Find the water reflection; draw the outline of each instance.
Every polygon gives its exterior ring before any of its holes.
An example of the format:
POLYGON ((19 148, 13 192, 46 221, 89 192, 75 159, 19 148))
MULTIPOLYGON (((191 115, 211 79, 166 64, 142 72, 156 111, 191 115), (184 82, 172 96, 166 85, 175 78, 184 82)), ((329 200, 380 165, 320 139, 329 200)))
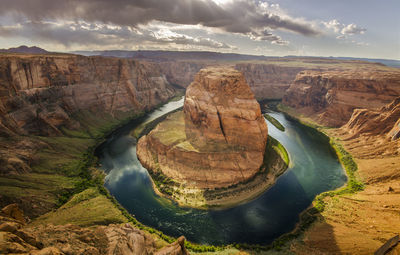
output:
MULTIPOLYGON (((108 174, 106 178, 106 186, 121 204, 140 221, 145 224, 156 228, 167 234, 175 236, 185 235, 187 239, 200 243, 217 244, 239 242, 268 244, 278 236, 293 229, 298 220, 300 212, 307 208, 315 196, 324 191, 336 188, 344 184, 345 179, 343 171, 327 142, 316 135, 310 130, 303 128, 297 123, 286 119, 284 115, 279 113, 271 113, 273 117, 279 120, 286 128, 285 132, 280 131, 268 122, 269 134, 281 142, 289 152, 291 160, 291 167, 277 181, 275 185, 255 200, 233 208, 224 210, 206 211, 180 207, 168 200, 157 196, 152 189, 147 170, 142 167, 136 156, 136 140, 129 136, 129 131, 134 127, 128 127, 123 131, 109 138, 97 153, 103 168, 108 174)), ((144 121, 149 121, 181 106, 183 101, 168 104, 161 109, 149 115, 144 121)))

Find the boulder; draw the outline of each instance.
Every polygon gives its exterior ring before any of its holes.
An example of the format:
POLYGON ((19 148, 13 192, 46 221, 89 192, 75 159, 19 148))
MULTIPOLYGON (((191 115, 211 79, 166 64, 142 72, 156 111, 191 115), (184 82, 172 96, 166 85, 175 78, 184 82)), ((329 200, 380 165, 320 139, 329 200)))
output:
POLYGON ((1 209, 1 213, 24 224, 26 223, 25 217, 23 211, 19 208, 18 204, 10 204, 1 209))

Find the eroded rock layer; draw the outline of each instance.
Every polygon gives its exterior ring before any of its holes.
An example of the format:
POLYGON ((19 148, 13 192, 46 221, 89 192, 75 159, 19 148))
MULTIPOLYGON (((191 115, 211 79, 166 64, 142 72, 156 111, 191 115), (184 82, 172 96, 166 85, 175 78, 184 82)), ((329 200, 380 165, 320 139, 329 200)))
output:
POLYGON ((341 128, 356 136, 363 135, 375 136, 378 135, 385 135, 394 140, 398 139, 400 135, 400 96, 391 103, 383 107, 378 110, 358 109, 354 110, 352 117, 346 125, 341 128))
POLYGON ((83 227, 71 224, 63 225, 44 225, 34 226, 26 224, 24 214, 19 208, 17 204, 11 204, 4 208, 0 212, 0 254, 55 254, 59 255, 68 254, 74 255, 83 254, 91 254, 95 255, 104 254, 110 255, 115 254, 125 255, 136 254, 145 255, 149 254, 164 255, 170 254, 183 255, 189 254, 184 245, 185 241, 184 236, 180 237, 177 241, 160 249, 160 244, 156 242, 153 236, 139 229, 128 223, 122 224, 112 224, 105 226, 83 227))
POLYGON ((184 107, 186 135, 191 144, 197 148, 201 149, 205 146, 208 151, 211 144, 228 146, 242 148, 249 151, 264 151, 266 143, 267 131, 267 127, 259 105, 241 73, 232 69, 216 68, 202 69, 197 75, 194 82, 187 88, 184 107))
POLYGON ((291 83, 299 72, 305 69, 305 67, 288 67, 269 64, 240 63, 235 65, 235 69, 243 73, 245 77, 247 82, 258 100, 267 99, 282 99, 286 90, 288 89, 291 83))
POLYGON ((207 68, 200 71, 196 76, 194 81, 187 89, 183 112, 178 112, 171 115, 146 136, 140 139, 137 148, 137 154, 142 164, 151 171, 160 171, 165 175, 190 187, 205 189, 225 187, 247 180, 256 174, 262 164, 267 138, 267 127, 261 112, 260 107, 241 73, 233 69, 221 68, 207 68))
POLYGON ((98 57, 89 57, 67 54, 47 53, 49 54, 1 54, 0 59, 0 180, 0 207, 12 203, 18 203, 30 217, 36 217, 54 208, 61 193, 72 191, 69 178, 76 178, 83 169, 76 163, 81 161, 84 153, 97 143, 96 139, 103 136, 124 121, 137 116, 144 111, 152 109, 175 95, 175 91, 166 80, 157 64, 125 59, 98 57))
POLYGON ((59 55, 35 55, 31 56, 5 55, 0 58, 0 134, 6 135, 16 134, 55 135, 60 134, 60 127, 64 126, 70 129, 79 129, 79 123, 71 117, 78 112, 88 112, 98 116, 105 113, 113 117, 120 117, 123 113, 150 109, 159 103, 164 102, 175 93, 156 64, 124 59, 57 54, 59 55))
POLYGON ((321 124, 329 126, 338 127, 346 123, 350 118, 354 109, 360 108, 369 109, 377 109, 389 103, 400 95, 400 71, 395 70, 385 72, 363 71, 358 72, 352 71, 345 71, 341 72, 333 71, 320 72, 314 71, 306 71, 300 72, 285 94, 282 102, 286 105, 295 108, 297 112, 307 116, 311 116, 321 124))

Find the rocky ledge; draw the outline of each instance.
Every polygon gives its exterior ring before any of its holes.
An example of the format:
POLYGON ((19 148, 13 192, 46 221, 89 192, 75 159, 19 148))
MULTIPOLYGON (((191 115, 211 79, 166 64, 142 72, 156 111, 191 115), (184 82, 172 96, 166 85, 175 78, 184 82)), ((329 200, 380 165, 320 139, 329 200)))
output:
POLYGON ((300 72, 283 97, 283 104, 295 108, 297 113, 310 117, 314 120, 323 125, 333 127, 339 127, 347 123, 352 115, 354 109, 378 109, 389 103, 400 95, 400 71, 394 69, 390 71, 340 71, 326 71, 322 72, 316 71, 306 71, 300 72))
POLYGON ((134 254, 146 254, 165 255, 169 254, 182 255, 187 255, 189 254, 184 245, 186 239, 182 236, 175 242, 165 246, 160 249, 160 243, 157 243, 153 236, 138 229, 130 223, 118 224, 112 224, 105 226, 82 227, 70 224, 64 225, 37 225, 27 224, 27 218, 17 204, 11 204, 0 210, 0 254, 34 254, 38 255, 89 254, 93 255, 108 254, 106 255, 117 254, 125 255, 134 254))
POLYGON ((382 135, 387 137, 391 140, 395 140, 400 138, 400 97, 399 97, 389 104, 384 106, 378 110, 358 109, 354 110, 351 118, 347 124, 342 127, 342 129, 347 131, 350 134, 354 136, 363 136, 361 135, 375 136, 382 135))
MULTIPOLYGON (((173 113, 169 116, 147 135, 142 137, 138 142, 137 153, 139 160, 150 172, 159 191, 172 197, 180 203, 185 205, 197 207, 208 206, 220 206, 242 201, 260 193, 260 189, 265 190, 265 185, 256 185, 257 188, 250 190, 242 183, 260 182, 255 177, 263 167, 268 135, 267 126, 261 112, 260 107, 241 73, 233 69, 220 67, 203 69, 195 76, 195 80, 187 89, 183 111, 173 113), (227 191, 228 187, 235 190, 232 194, 227 191), (233 195, 232 199, 226 199, 228 195, 233 195), (225 196, 220 196, 221 191, 225 196)), ((270 186, 275 178, 263 176, 264 183, 268 182, 270 186)), ((277 169, 286 169, 287 164, 283 163, 273 166, 277 169)), ((265 171, 271 173, 276 171, 265 171)))

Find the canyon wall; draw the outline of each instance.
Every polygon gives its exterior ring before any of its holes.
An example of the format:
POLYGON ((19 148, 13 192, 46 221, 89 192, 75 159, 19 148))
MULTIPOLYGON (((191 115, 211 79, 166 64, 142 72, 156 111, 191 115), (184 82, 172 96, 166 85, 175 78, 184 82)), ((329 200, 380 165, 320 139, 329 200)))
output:
POLYGON ((214 61, 188 61, 161 61, 156 63, 160 66, 162 72, 170 83, 185 88, 187 88, 194 79, 195 76, 199 70, 208 66, 215 66, 228 65, 243 73, 248 84, 256 97, 257 100, 270 99, 282 99, 285 92, 289 87, 291 83, 299 72, 304 70, 307 68, 299 66, 295 67, 285 66, 281 66, 273 64, 263 63, 250 63, 244 62, 240 63, 226 63, 214 61))
POLYGON ((287 105, 295 109, 299 113, 311 117, 319 123, 326 126, 337 127, 341 126, 349 121, 354 109, 362 108, 369 109, 377 109, 389 103, 400 95, 400 70, 394 69, 390 71, 382 71, 378 72, 374 71, 327 71, 323 72, 313 71, 304 71, 299 73, 286 92, 283 98, 283 104, 287 105))
POLYGON ((0 136, 10 138, 10 140, 0 140, 0 174, 15 173, 25 173, 31 170, 30 164, 44 160, 40 157, 35 155, 40 151, 54 148, 39 139, 32 140, 34 136, 70 136, 84 138, 96 137, 100 130, 111 127, 110 123, 116 124, 122 120, 136 116, 141 112, 149 110, 166 101, 175 94, 175 90, 168 82, 157 64, 133 60, 101 57, 88 57, 64 54, 26 55, 7 54, 0 57, 0 136))
POLYGON ((209 61, 210 62, 196 61, 161 61, 156 63, 160 66, 162 72, 170 83, 179 86, 183 88, 187 88, 194 79, 195 74, 201 69, 209 65, 212 65, 213 62, 209 61))
POLYGON ((394 101, 387 105, 377 110, 359 109, 355 109, 348 123, 341 128, 354 136, 366 135, 369 136, 378 136, 382 135, 386 136, 392 140, 398 139, 400 135, 400 96, 394 100, 394 101))
POLYGON ((75 55, 60 55, 4 56, 0 57, 0 134, 5 135, 19 134, 50 135, 59 135, 61 126, 70 129, 79 129, 79 122, 71 117, 76 113, 89 113, 100 117, 105 114, 109 115, 113 118, 119 118, 128 112, 138 112, 151 109, 174 95, 174 89, 171 87, 157 64, 132 60, 100 57, 87 57, 75 55))
POLYGON ((268 99, 282 99, 286 90, 287 90, 294 79, 299 72, 305 69, 304 67, 288 67, 270 64, 239 63, 235 65, 235 69, 243 73, 246 78, 246 80, 255 95, 257 100, 268 99))

